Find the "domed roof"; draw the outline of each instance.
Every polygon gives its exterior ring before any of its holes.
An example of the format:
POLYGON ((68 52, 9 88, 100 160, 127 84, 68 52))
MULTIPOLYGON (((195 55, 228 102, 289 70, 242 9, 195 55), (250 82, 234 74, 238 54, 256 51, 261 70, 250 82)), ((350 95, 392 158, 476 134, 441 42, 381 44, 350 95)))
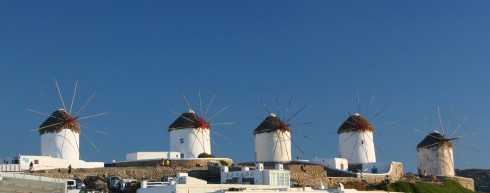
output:
POLYGON ((62 129, 69 129, 73 131, 73 132, 80 133, 80 125, 75 120, 79 117, 74 118, 69 115, 64 109, 60 109, 56 111, 55 111, 41 124, 39 128, 40 128, 39 131, 41 135, 47 133, 52 133, 56 132, 57 133, 62 131, 62 129))
POLYGON ((337 132, 339 134, 344 132, 359 131, 359 130, 366 131, 374 131, 374 129, 370 123, 364 118, 358 114, 356 112, 356 114, 349 116, 342 124, 339 128, 337 132))
POLYGON ((211 125, 207 122, 201 117, 194 112, 195 111, 189 110, 191 111, 182 114, 169 126, 168 131, 183 129, 188 128, 202 128, 211 129, 211 125))
POLYGON ((271 113, 267 118, 265 118, 263 122, 254 130, 253 134, 264 133, 274 132, 277 130, 287 131, 291 132, 287 124, 286 125, 283 121, 276 117, 276 115, 271 113))
MULTIPOLYGON (((417 145, 417 149, 422 148, 426 148, 434 146, 440 146, 444 144, 448 144, 448 145, 452 146, 452 143, 449 141, 453 139, 447 139, 439 132, 435 132, 428 135, 417 145)), ((454 139, 456 138, 452 138, 454 139)))

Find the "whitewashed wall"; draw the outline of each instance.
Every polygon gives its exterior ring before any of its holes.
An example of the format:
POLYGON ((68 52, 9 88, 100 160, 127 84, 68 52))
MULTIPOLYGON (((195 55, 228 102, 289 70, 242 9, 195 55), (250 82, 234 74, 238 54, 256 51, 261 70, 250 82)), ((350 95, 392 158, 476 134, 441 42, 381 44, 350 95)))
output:
POLYGON ((453 148, 447 145, 439 146, 434 146, 427 148, 421 148, 417 149, 418 161, 418 167, 421 172, 426 171, 426 175, 445 176, 455 176, 454 166, 453 153, 453 148))
POLYGON ((170 152, 179 152, 185 155, 180 158, 197 158, 199 154, 204 153, 212 154, 211 150, 210 133, 209 129, 199 129, 188 128, 184 129, 178 129, 170 131, 170 152))
POLYGON ((78 168, 100 168, 104 167, 104 163, 102 162, 86 162, 82 160, 67 160, 56 158, 49 157, 45 156, 37 156, 25 155, 21 155, 20 157, 20 161, 19 163, 21 170, 29 170, 29 166, 30 162, 33 162, 34 166, 34 170, 43 170, 63 168, 66 169, 70 165, 71 165, 73 169, 78 168), (36 161, 37 159, 37 163, 36 165, 36 161))
POLYGON ((262 133, 255 134, 255 144, 256 162, 264 162, 269 161, 278 162, 291 161, 291 135, 289 131, 283 132, 279 130, 274 132, 262 133))
POLYGON ((64 129, 58 133, 45 133, 41 135, 41 156, 49 156, 57 158, 61 158, 67 160, 80 160, 79 153, 79 145, 80 147, 79 138, 79 134, 72 131, 68 129, 64 129))
POLYGON ((346 158, 349 163, 371 163, 376 162, 375 150, 373 134, 371 131, 361 132, 355 131, 350 132, 343 132, 339 134, 339 150, 342 158, 346 158))

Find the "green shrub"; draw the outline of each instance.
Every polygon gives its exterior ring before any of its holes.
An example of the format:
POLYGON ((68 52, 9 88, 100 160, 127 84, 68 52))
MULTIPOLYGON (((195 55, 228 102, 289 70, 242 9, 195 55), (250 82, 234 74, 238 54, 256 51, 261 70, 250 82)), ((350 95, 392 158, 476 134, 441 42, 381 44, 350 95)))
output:
POLYGON ((198 155, 198 158, 215 158, 215 156, 214 155, 205 153, 202 153, 198 155))
POLYGON ((388 191, 392 191, 412 193, 472 193, 473 191, 467 189, 462 186, 458 183, 452 180, 446 179, 442 185, 440 184, 429 183, 421 182, 409 183, 411 182, 398 182, 389 184, 385 186, 379 186, 381 190, 382 189, 388 191))

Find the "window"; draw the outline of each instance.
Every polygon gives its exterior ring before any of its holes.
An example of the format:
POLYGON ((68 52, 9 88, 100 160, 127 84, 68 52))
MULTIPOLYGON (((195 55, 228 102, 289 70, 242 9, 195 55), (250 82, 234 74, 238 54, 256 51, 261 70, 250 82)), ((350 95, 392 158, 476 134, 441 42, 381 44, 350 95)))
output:
POLYGON ((184 139, 182 138, 180 138, 180 143, 184 143, 184 139))
POLYGON ((39 164, 39 160, 34 160, 34 164, 39 164))

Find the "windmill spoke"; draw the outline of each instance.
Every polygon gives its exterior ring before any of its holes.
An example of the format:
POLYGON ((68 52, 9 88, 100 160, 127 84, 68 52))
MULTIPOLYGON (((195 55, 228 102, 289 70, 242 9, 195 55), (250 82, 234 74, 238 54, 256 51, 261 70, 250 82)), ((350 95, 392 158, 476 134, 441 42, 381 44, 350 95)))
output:
POLYGON ((212 123, 208 124, 209 126, 224 125, 230 125, 235 123, 233 122, 222 122, 218 123, 212 123))
POLYGON ((276 134, 277 138, 276 142, 275 140, 276 143, 275 143, 272 156, 275 156, 276 154, 276 152, 277 146, 279 142, 279 134, 278 136, 277 132, 273 132, 275 133, 272 133, 271 134, 273 138, 274 134, 276 134))
POLYGON ((231 141, 231 139, 225 136, 224 135, 217 132, 213 130, 209 130, 219 136, 224 138, 225 139, 229 141, 231 141))
POLYGON ((31 131, 36 131, 49 127, 61 124, 63 124, 63 122, 58 122, 60 123, 57 123, 49 125, 35 129, 28 130, 31 131))
POLYGON ((93 115, 92 115, 81 117, 80 117, 76 120, 80 120, 84 119, 97 117, 109 114, 109 112, 103 112, 105 113, 101 113, 93 115))
POLYGON ((65 104, 62 96, 61 91, 59 87, 58 82, 56 79, 55 82, 59 96, 63 106, 63 109, 66 110, 65 104))
POLYGON ((388 105, 387 104, 384 108, 379 111, 371 118, 371 122, 383 112, 390 106, 388 105))
POLYGON ((286 122, 286 123, 293 119, 294 118, 304 110, 306 109, 306 106, 304 106, 300 109, 289 118, 286 122))
POLYGON ((305 153, 304 152, 291 138, 291 136, 290 138, 287 134, 286 137, 288 137, 292 144, 299 150, 300 150, 301 153, 305 153))
POLYGON ((71 103, 69 111, 68 115, 69 114, 71 114, 73 107, 74 102, 76 94, 78 82, 78 79, 75 83, 74 93, 73 94, 71 103))
POLYGON ((372 106, 373 102, 375 98, 375 97, 374 93, 371 99, 370 103, 366 111, 366 118, 368 116, 372 106))
POLYGON ((95 132, 100 133, 106 135, 110 134, 106 132, 105 132, 95 129, 91 128, 81 124, 79 124, 81 127, 91 130, 95 132))
POLYGON ((456 146, 461 147, 467 149, 472 150, 476 152, 479 152, 480 150, 476 148, 462 145, 462 144, 452 142, 454 143, 452 144, 458 145, 456 146))
POLYGON ((207 107, 203 117, 206 117, 207 113, 208 113, 209 109, 213 102, 216 96, 216 94, 214 94, 210 102, 207 107))
POLYGON ((352 114, 348 109, 344 103, 340 102, 340 103, 342 107, 346 112, 348 115, 349 116, 353 115, 352 114))
POLYGON ((424 115, 426 114, 422 114, 422 115, 424 119, 425 120, 430 124, 434 131, 437 131, 437 129, 433 123, 424 115))
POLYGON ((352 134, 347 138, 342 142, 345 142, 355 134, 359 132, 352 132, 352 134))
POLYGON ((366 136, 368 136, 368 137, 371 141, 377 150, 379 150, 382 155, 384 156, 385 154, 383 150, 382 152, 382 150, 379 146, 375 145, 374 141, 367 133, 366 136))
POLYGON ((478 134, 478 132, 473 132, 465 134, 455 137, 451 137, 454 138, 458 139, 468 136, 470 136, 478 134))
POLYGON ((212 121, 211 120, 222 112, 229 108, 229 106, 227 106, 223 108, 208 119, 208 121, 212 121))
POLYGON ((451 135, 452 136, 462 127, 469 118, 469 116, 467 115, 464 120, 463 120, 461 124, 460 123, 456 129, 455 129, 451 135))
MULTIPOLYGON (((76 146, 78 150, 78 154, 80 160, 81 159, 80 154, 80 148, 79 141, 75 140, 76 142, 76 146)), ((76 139, 76 136, 74 132, 71 132, 74 138, 76 139)))
POLYGON ((312 140, 312 138, 311 138, 306 135, 295 131, 292 131, 290 132, 301 136, 310 140, 312 140))
POLYGON ((206 135, 210 138, 211 141, 222 155, 224 155, 224 153, 220 146, 215 142, 216 141, 212 139, 210 135, 206 135))
POLYGON ((360 99, 358 91, 356 94, 357 98, 357 103, 358 113, 361 113, 360 103, 360 99))
POLYGON ((331 117, 331 118, 338 119, 340 121, 342 121, 350 124, 354 126, 357 126, 357 124, 346 120, 343 120, 343 119, 330 114, 327 115, 331 117))
POLYGON ((277 113, 277 117, 281 118, 279 117, 281 117, 280 114, 279 102, 278 95, 275 96, 276 107, 277 113))
POLYGON ((471 166, 471 163, 461 151, 457 149, 455 149, 457 153, 461 156, 468 165, 471 166))
POLYGON ((38 91, 39 95, 43 98, 56 110, 60 109, 55 105, 53 101, 51 100, 40 91, 38 91))
MULTIPOLYGON (((193 132, 191 132, 195 137, 192 143, 190 150, 193 150, 193 148, 195 144, 195 142, 198 138, 198 136, 193 132)), ((196 157, 199 155, 194 155, 196 157)))
POLYGON ((189 108, 189 109, 193 109, 192 108, 185 95, 186 94, 182 94, 184 99, 186 103, 189 108))
POLYGON ((91 100, 96 94, 95 90, 90 96, 84 103, 80 109, 73 115, 74 117, 78 115, 79 113, 83 111, 86 106, 88 105, 91 100))
POLYGON ((446 136, 446 132, 444 127, 443 127, 441 115, 439 106, 437 106, 437 111, 440 124, 441 128, 442 131, 444 136, 446 136))
POLYGON ((266 106, 266 105, 262 100, 261 103, 263 107, 270 116, 271 113, 266 106))
MULTIPOLYGON (((63 140, 60 152, 64 151, 63 150, 64 144, 66 140, 66 133, 68 132, 64 131, 63 140)), ((62 160, 63 158, 63 154, 60 153, 61 157, 62 160)))
POLYGON ((288 104, 286 108, 285 114, 283 118, 283 120, 286 120, 289 110, 292 100, 292 95, 289 100, 288 104))
MULTIPOLYGON (((364 132, 362 132, 362 138, 363 142, 362 146, 364 150, 365 155, 367 159, 368 160, 369 160, 369 156, 368 153, 366 139, 365 141, 366 137, 365 138, 366 133, 364 132)), ((373 143, 374 145, 374 142, 373 143)))
MULTIPOLYGON (((177 113, 174 111, 171 112, 173 113, 184 119, 185 119, 190 122, 193 123, 194 123, 194 121, 177 113)), ((183 127, 186 128, 188 127, 183 127)))
POLYGON ((449 131, 450 129, 450 125, 452 118, 454 110, 454 106, 452 106, 450 114, 448 120, 446 128, 447 128, 448 132, 451 132, 449 131))
POLYGON ((92 141, 84 132, 80 131, 80 132, 84 137, 92 146, 93 148, 94 146, 94 150, 95 148, 97 152, 100 152, 100 149, 98 148, 97 147, 92 141))
POLYGON ((54 118, 60 120, 65 121, 63 119, 53 116, 52 116, 48 114, 37 111, 31 109, 27 109, 27 111, 28 111, 42 115, 46 115, 45 116, 54 118))
MULTIPOLYGON (((290 154, 288 149, 286 145, 287 143, 285 139, 284 138, 284 137, 283 138, 283 141, 285 145, 283 145, 284 148, 286 152, 287 158, 289 160, 291 160, 291 157, 289 156, 290 154)), ((285 136, 284 135, 288 137, 291 142, 291 143, 295 144, 289 136, 283 133, 282 133, 283 136, 285 136)), ((299 150, 303 153, 304 153, 301 149, 299 150)))
MULTIPOLYGON (((353 154, 354 151, 357 145, 358 141, 359 140, 355 140, 355 143, 352 150, 351 155, 350 154, 349 160, 352 158, 353 154)), ((359 132, 355 132, 358 133, 358 137, 359 136, 359 132)))
POLYGON ((290 124, 287 126, 292 127, 301 126, 311 124, 314 122, 302 122, 304 123, 294 124, 290 124))

